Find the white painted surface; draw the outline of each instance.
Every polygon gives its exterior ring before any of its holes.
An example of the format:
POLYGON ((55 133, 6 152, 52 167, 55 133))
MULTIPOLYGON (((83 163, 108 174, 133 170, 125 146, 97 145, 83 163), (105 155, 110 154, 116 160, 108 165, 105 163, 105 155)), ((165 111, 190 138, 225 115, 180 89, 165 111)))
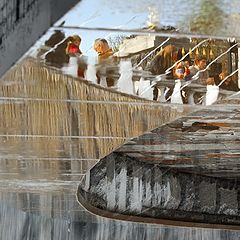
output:
POLYGON ((210 105, 217 101, 219 93, 219 87, 215 85, 207 85, 206 100, 206 105, 210 105))
POLYGON ((118 78, 117 84, 116 86, 118 90, 125 93, 132 94, 134 93, 133 86, 132 75, 133 77, 132 66, 131 61, 121 61, 120 64, 120 75, 121 73, 119 80, 118 78))
POLYGON ((62 69, 63 73, 66 74, 70 75, 74 77, 77 77, 78 75, 78 68, 77 57, 70 57, 69 62, 69 63, 65 65, 62 69))
POLYGON ((125 211, 126 209, 126 202, 127 186, 127 172, 126 168, 122 168, 119 175, 117 177, 120 184, 119 187, 119 193, 118 200, 118 204, 117 204, 120 211, 125 211))
POLYGON ((150 80, 144 80, 144 78, 141 78, 139 82, 139 96, 140 96, 147 99, 152 100, 153 100, 153 88, 150 87, 151 83, 150 80))
POLYGON ((88 66, 86 72, 86 77, 85 77, 86 79, 95 83, 97 83, 96 70, 96 68, 94 64, 88 64, 88 66))
POLYGON ((116 56, 121 57, 127 56, 130 54, 132 54, 140 52, 147 49, 153 48, 155 45, 155 36, 137 36, 137 37, 129 39, 124 39, 123 43, 120 45, 119 50, 116 54, 116 56))
POLYGON ((171 103, 178 104, 183 104, 182 98, 181 95, 181 80, 179 79, 177 80, 175 80, 175 84, 171 98, 171 103))

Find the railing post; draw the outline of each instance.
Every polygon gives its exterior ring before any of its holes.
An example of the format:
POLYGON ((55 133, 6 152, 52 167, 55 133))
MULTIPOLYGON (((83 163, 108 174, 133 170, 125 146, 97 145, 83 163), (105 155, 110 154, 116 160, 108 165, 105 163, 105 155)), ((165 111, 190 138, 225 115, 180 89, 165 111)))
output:
MULTIPOLYGON (((240 48, 238 45, 238 69, 240 70, 240 48)), ((240 72, 239 70, 238 73, 238 88, 240 88, 240 72)))
POLYGON ((205 97, 205 105, 211 105, 218 100, 219 91, 219 87, 215 85, 207 85, 206 87, 207 91, 205 97))
POLYGON ((140 96, 147 99, 152 100, 153 100, 153 88, 149 86, 151 86, 151 81, 149 80, 145 80, 142 76, 139 82, 139 96, 140 96), (146 90, 147 88, 147 92, 146 90))
POLYGON ((189 91, 187 95, 188 97, 188 104, 193 105, 195 105, 194 98, 194 91, 190 90, 189 91))
POLYGON ((183 104, 181 93, 181 81, 182 80, 178 79, 176 81, 175 79, 175 84, 171 98, 171 103, 183 104))
POLYGON ((158 91, 158 99, 157 100, 161 102, 166 102, 165 93, 165 87, 163 86, 159 86, 157 87, 158 91))
POLYGON ((88 63, 86 71, 86 77, 85 77, 86 79, 95 83, 97 83, 97 75, 96 64, 95 62, 91 62, 89 58, 88 59, 88 63))
POLYGON ((122 92, 128 93, 129 94, 133 94, 135 90, 134 89, 133 77, 132 64, 130 60, 123 60, 121 61, 120 62, 120 67, 119 72, 120 70, 120 76, 117 82, 117 89, 122 92))
POLYGON ((141 81, 134 80, 133 83, 133 94, 138 95, 139 95, 139 82, 141 81))

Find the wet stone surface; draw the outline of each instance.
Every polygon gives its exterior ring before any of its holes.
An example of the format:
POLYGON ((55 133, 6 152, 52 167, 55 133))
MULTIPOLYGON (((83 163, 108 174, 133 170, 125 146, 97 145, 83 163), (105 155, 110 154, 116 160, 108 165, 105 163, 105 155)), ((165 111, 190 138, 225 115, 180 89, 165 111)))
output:
MULTIPOLYGON (((235 232, 213 230, 209 231, 202 229, 197 230, 193 229, 170 227, 163 225, 140 224, 123 221, 117 222, 113 220, 99 217, 86 211, 77 201, 76 194, 78 186, 85 175, 99 160, 103 156, 112 151, 125 141, 133 136, 138 135, 161 124, 172 120, 189 112, 182 112, 173 107, 149 103, 149 101, 124 95, 95 86, 84 81, 76 81, 72 77, 63 75, 44 66, 36 64, 28 59, 17 66, 2 80, 0 88, 1 93, 0 106, 1 115, 0 128, 1 135, 0 158, 0 215, 0 231, 1 239, 72 239, 99 239, 103 240, 122 239, 132 239, 141 240, 159 238, 163 236, 170 240, 175 236, 182 234, 191 240, 194 233, 197 240, 199 234, 210 235, 215 232, 221 238, 229 232, 231 238, 237 236, 235 232), (162 117, 157 119, 162 109, 165 109, 162 117)), ((96 195, 104 196, 106 185, 111 192, 108 197, 109 202, 108 206, 112 209, 116 208, 123 212, 130 203, 127 199, 126 182, 122 181, 128 174, 124 168, 118 173, 115 186, 111 182, 116 176, 111 172, 115 168, 113 164, 109 169, 109 178, 102 178, 102 172, 95 174, 96 180, 99 184, 96 195), (114 194, 114 186, 121 188, 121 194, 114 194), (121 204, 117 205, 114 199, 118 199, 121 204)), ((147 207, 151 206, 151 186, 148 181, 144 183, 148 192, 142 197, 147 207)), ((85 187, 86 191, 92 188, 92 178, 86 174, 85 187)), ((145 173, 145 178, 149 179, 150 172, 140 170, 138 177, 145 173)), ((131 184, 138 190, 138 181, 136 177, 131 184)), ((157 193, 154 201, 161 203, 161 196, 157 193)), ((139 212, 141 208, 140 201, 134 208, 139 212)), ((160 170, 156 170, 155 177, 159 176, 160 170)), ((160 185, 155 184, 154 188, 159 189, 160 185)), ((132 195, 131 199, 136 199, 136 195, 132 195)), ((96 198, 97 204, 101 198, 96 198)))
POLYGON ((240 208, 239 195, 240 172, 239 165, 239 112, 237 106, 230 103, 225 105, 223 110, 220 104, 199 111, 160 127, 132 140, 101 160, 88 174, 91 180, 89 190, 84 189, 84 181, 79 187, 78 198, 88 200, 88 206, 92 206, 108 212, 112 212, 136 216, 197 222, 203 223, 228 224, 239 225, 240 217, 239 212, 240 208), (95 178, 96 174, 103 179, 110 179, 106 182, 102 182, 101 189, 101 197, 98 193, 99 185, 95 178), (118 185, 119 173, 124 171, 125 173, 121 178, 123 188, 118 185), (127 204, 122 202, 122 198, 113 197, 124 194, 127 204), (111 208, 108 207, 109 195, 111 193, 111 208), (119 206, 126 206, 120 210, 119 206), (108 174, 111 165, 111 170, 108 174))
POLYGON ((238 180, 211 177, 195 174, 185 173, 164 167, 159 164, 145 164, 134 159, 128 157, 121 153, 112 153, 110 156, 103 159, 95 166, 91 170, 89 174, 91 179, 89 188, 87 190, 83 181, 79 188, 78 196, 82 196, 89 205, 103 210, 109 212, 123 214, 127 217, 130 215, 136 216, 158 218, 205 223, 228 224, 239 225, 240 221, 240 217, 239 213, 240 203, 237 197, 240 191, 238 180), (150 174, 147 179, 142 173, 150 170, 159 173, 155 175, 150 174), (119 183, 119 176, 124 170, 126 174, 124 178, 121 174, 121 186, 119 183), (98 181, 97 176, 104 180, 106 181, 98 181), (226 199, 232 203, 226 205, 226 199), (147 205, 145 199, 148 194, 147 205), (126 197, 121 198, 122 195, 126 197))

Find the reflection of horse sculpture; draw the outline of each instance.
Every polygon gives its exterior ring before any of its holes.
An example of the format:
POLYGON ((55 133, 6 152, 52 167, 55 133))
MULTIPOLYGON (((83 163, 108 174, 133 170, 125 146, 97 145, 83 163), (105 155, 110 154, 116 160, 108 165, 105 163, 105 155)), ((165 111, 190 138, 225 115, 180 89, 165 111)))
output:
POLYGON ((45 56, 46 63, 47 63, 53 66, 60 68, 64 66, 64 64, 69 63, 69 57, 66 53, 66 48, 68 43, 71 38, 72 37, 68 37, 66 38, 64 33, 62 31, 56 30, 51 36, 48 40, 45 41, 45 45, 40 49, 37 56, 39 57, 45 55, 43 54, 47 54, 45 56))
POLYGON ((45 45, 50 47, 54 47, 54 46, 65 38, 65 34, 61 31, 59 30, 55 30, 55 31, 48 40, 45 41, 45 45))
POLYGON ((69 62, 69 56, 70 55, 66 54, 66 49, 67 45, 71 38, 72 37, 69 37, 67 38, 53 49, 53 50, 46 54, 45 58, 47 63, 51 64, 53 66, 60 68, 64 66, 64 64, 70 63, 69 62))
POLYGON ((49 39, 45 41, 44 45, 39 48, 38 50, 37 57, 40 57, 52 48, 57 44, 62 41, 65 37, 65 35, 62 31, 58 30, 54 30, 56 31, 51 35, 49 39))

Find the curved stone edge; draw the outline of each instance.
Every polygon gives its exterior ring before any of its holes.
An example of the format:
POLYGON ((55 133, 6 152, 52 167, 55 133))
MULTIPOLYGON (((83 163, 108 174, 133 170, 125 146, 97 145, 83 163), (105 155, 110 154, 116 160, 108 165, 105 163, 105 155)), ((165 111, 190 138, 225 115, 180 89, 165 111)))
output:
POLYGON ((215 229, 240 231, 240 226, 233 225, 215 224, 210 224, 193 222, 172 220, 164 219, 142 217, 125 215, 124 214, 109 212, 111 211, 106 211, 89 204, 86 199, 82 196, 81 191, 82 193, 81 184, 79 184, 76 194, 76 198, 79 204, 89 212, 92 214, 102 217, 115 220, 124 221, 135 222, 145 224, 150 224, 165 225, 175 227, 201 228, 214 229, 215 229))

